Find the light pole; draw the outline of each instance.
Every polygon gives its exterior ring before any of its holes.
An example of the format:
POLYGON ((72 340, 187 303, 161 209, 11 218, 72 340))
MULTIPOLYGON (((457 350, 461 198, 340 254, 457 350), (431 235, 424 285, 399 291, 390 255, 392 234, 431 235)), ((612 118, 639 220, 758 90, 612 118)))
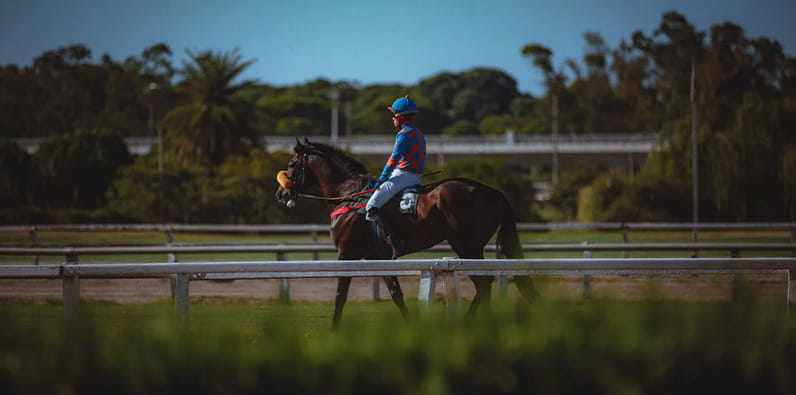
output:
POLYGON ((339 105, 340 91, 339 87, 335 85, 328 93, 332 101, 331 116, 331 125, 330 138, 332 144, 336 144, 338 139, 339 133, 339 105))
POLYGON ((697 227, 698 219, 698 150, 697 127, 697 105, 695 95, 695 59, 692 57, 692 63, 690 87, 691 112, 692 162, 692 215, 693 227, 692 242, 698 242, 698 231, 697 227))
POLYGON ((159 213, 161 221, 164 219, 164 210, 162 188, 163 190, 163 156, 164 152, 163 147, 163 143, 162 128, 155 126, 155 105, 159 96, 162 92, 160 87, 157 83, 151 82, 144 89, 144 94, 147 98, 149 113, 148 125, 150 130, 157 133, 158 157, 158 191, 159 213))
POLYGON ((557 185, 559 172, 559 168, 558 153, 559 149, 558 144, 558 128, 559 124, 558 101, 558 97, 557 93, 553 93, 552 102, 552 116, 553 120, 552 129, 552 143, 553 147, 552 158, 552 184, 553 186, 557 185))

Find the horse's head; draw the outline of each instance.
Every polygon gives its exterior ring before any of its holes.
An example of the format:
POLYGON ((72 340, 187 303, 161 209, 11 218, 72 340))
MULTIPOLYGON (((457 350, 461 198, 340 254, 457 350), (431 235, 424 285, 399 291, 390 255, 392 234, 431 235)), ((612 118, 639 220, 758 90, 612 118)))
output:
POLYGON ((312 144, 305 138, 304 144, 297 139, 297 143, 294 149, 295 154, 292 159, 288 162, 288 169, 281 171, 277 174, 277 180, 279 184, 276 194, 277 200, 282 203, 291 208, 295 206, 295 197, 300 193, 306 193, 317 188, 318 184, 311 167, 310 161, 313 154, 312 144))
POLYGON ((369 177, 367 168, 362 164, 331 145, 310 142, 305 138, 303 143, 297 140, 294 150, 295 154, 288 164, 288 169, 279 173, 277 176, 280 186, 277 192, 277 199, 290 207, 295 204, 292 200, 300 194, 306 194, 319 195, 327 198, 342 195, 362 188, 363 184, 369 177))

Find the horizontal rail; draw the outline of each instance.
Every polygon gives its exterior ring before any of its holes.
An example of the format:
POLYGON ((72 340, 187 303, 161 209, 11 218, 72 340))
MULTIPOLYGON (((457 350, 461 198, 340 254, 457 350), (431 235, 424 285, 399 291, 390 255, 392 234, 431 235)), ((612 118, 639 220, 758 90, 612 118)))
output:
MULTIPOLYGON (((90 246, 50 247, 45 245, 0 247, 0 255, 79 255, 124 254, 183 253, 244 253, 317 252, 337 252, 336 246, 328 243, 260 244, 254 244, 180 245, 158 245, 90 246)), ((731 250, 744 251, 754 250, 759 251, 796 251, 796 243, 766 243, 762 242, 746 243, 725 243, 721 242, 683 243, 664 242, 658 243, 525 243, 521 247, 525 252, 600 251, 727 251, 731 250)), ((440 244, 428 249, 428 251, 451 251, 449 244, 440 244)), ((495 244, 489 244, 484 249, 491 252, 496 250, 495 244)))
MULTIPOLYGON (((262 233, 296 233, 329 232, 329 224, 272 224, 250 225, 198 224, 43 224, 41 225, 12 225, 0 226, 0 232, 59 231, 135 231, 235 233, 257 232, 262 233)), ((574 230, 671 230, 790 230, 796 229, 796 222, 760 222, 740 223, 730 222, 696 223, 616 222, 581 223, 576 222, 564 222, 560 223, 518 223, 517 228, 521 231, 540 231, 569 229, 574 230)))
POLYGON ((41 225, 14 225, 0 226, 0 232, 58 231, 73 231, 77 232, 92 231, 141 231, 174 232, 245 233, 250 232, 273 233, 296 233, 329 232, 329 225, 323 224, 277 224, 243 225, 205 224, 43 224, 41 225))
POLYGON ((442 272, 452 272, 458 275, 479 275, 502 276, 528 274, 570 274, 583 276, 584 298, 590 295, 590 274, 693 274, 786 273, 788 277, 787 292, 787 306, 796 301, 796 283, 792 274, 796 266, 796 258, 649 258, 631 259, 627 258, 567 259, 467 259, 444 258, 440 259, 352 261, 254 261, 232 262, 147 263, 85 264, 70 263, 54 265, 0 265, 0 278, 61 278, 63 282, 63 315, 68 320, 74 316, 80 302, 80 278, 128 278, 173 277, 175 314, 178 325, 184 327, 188 324, 189 285, 191 280, 217 279, 280 278, 280 297, 288 301, 289 284, 287 278, 388 276, 407 275, 420 275, 420 282, 418 299, 425 308, 432 302, 436 276, 442 272))
POLYGON ((663 230, 724 230, 789 230, 796 229, 796 222, 771 222, 737 223, 733 222, 697 223, 668 223, 646 222, 597 222, 593 223, 577 222, 563 222, 559 223, 518 223, 517 228, 521 231, 577 230, 604 230, 608 231, 631 230, 644 230, 648 231, 663 230))
POLYGON ((732 273, 739 271, 782 271, 796 269, 796 258, 639 258, 635 259, 617 258, 573 259, 465 259, 446 258, 440 259, 349 261, 251 261, 227 262, 153 263, 75 264, 41 265, 0 265, 0 278, 40 277, 121 278, 139 278, 185 274, 206 275, 213 273, 230 273, 238 275, 250 273, 272 273, 287 274, 291 277, 318 277, 330 272, 336 276, 376 276, 391 275, 397 272, 409 274, 424 271, 449 271, 466 273, 521 272, 543 274, 547 272, 579 274, 590 271, 630 273, 636 271, 654 271, 662 273, 697 271, 715 273, 723 272, 732 273))

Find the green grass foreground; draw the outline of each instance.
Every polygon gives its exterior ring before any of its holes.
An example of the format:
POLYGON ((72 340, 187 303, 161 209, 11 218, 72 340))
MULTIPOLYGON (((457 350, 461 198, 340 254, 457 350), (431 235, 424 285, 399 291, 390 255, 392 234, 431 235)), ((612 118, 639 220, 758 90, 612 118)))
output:
POLYGON ((0 387, 5 394, 67 393, 148 394, 156 393, 225 394, 272 393, 389 394, 532 393, 610 393, 633 394, 704 393, 794 393, 796 389, 796 316, 787 314, 783 305, 754 302, 710 303, 592 300, 580 303, 547 301, 532 305, 496 300, 491 310, 469 320, 441 308, 420 314, 416 305, 410 305, 412 316, 405 322, 390 302, 349 302, 341 330, 329 331, 332 303, 257 304, 229 303, 191 303, 189 330, 177 330, 170 303, 131 304, 83 303, 80 316, 67 326, 61 320, 61 305, 0 302, 0 387))

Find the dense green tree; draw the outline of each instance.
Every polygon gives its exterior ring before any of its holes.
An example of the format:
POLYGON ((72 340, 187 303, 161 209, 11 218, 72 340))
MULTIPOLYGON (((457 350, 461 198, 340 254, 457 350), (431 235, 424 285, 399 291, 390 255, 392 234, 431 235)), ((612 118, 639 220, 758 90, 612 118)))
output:
POLYGON ((275 181, 276 173, 284 168, 292 155, 285 153, 269 153, 261 148, 254 148, 244 155, 232 155, 219 168, 217 175, 213 178, 211 192, 208 197, 208 206, 204 211, 203 217, 205 221, 220 223, 295 223, 316 222, 327 213, 325 204, 320 201, 314 201, 303 199, 299 201, 300 209, 289 210, 276 200, 275 195, 278 185, 275 181))
POLYGON ((445 112, 452 120, 465 119, 477 122, 487 116, 509 113, 511 101, 518 95, 515 79, 500 70, 484 68, 476 68, 458 74, 450 73, 442 73, 420 81, 418 85, 420 91, 423 96, 428 98, 433 109, 445 112))
POLYGON ((140 222, 172 222, 193 223, 202 222, 202 213, 205 206, 210 176, 204 166, 197 164, 182 165, 177 162, 175 155, 166 155, 162 174, 158 170, 158 159, 157 154, 152 153, 136 157, 134 163, 122 168, 108 189, 106 195, 109 209, 121 215, 140 222))
POLYGON ((117 169, 131 162, 131 157, 125 143, 119 134, 106 129, 81 129, 72 134, 52 136, 42 143, 33 157, 37 183, 36 200, 44 205, 54 207, 96 208, 105 204, 104 194, 106 189, 116 176, 117 169))
POLYGON ((330 104, 328 98, 321 96, 297 96, 292 92, 286 92, 273 96, 262 96, 256 103, 256 110, 262 126, 261 132, 265 134, 300 135, 306 136, 328 134, 330 122, 330 104))
POLYGON ((31 157, 15 143, 8 139, 0 137, 0 206, 5 207, 11 207, 31 203, 32 195, 33 170, 31 157))
POLYGON ((459 136, 464 135, 479 135, 479 130, 478 125, 474 122, 470 120, 465 119, 461 119, 456 121, 441 131, 443 135, 459 136))

